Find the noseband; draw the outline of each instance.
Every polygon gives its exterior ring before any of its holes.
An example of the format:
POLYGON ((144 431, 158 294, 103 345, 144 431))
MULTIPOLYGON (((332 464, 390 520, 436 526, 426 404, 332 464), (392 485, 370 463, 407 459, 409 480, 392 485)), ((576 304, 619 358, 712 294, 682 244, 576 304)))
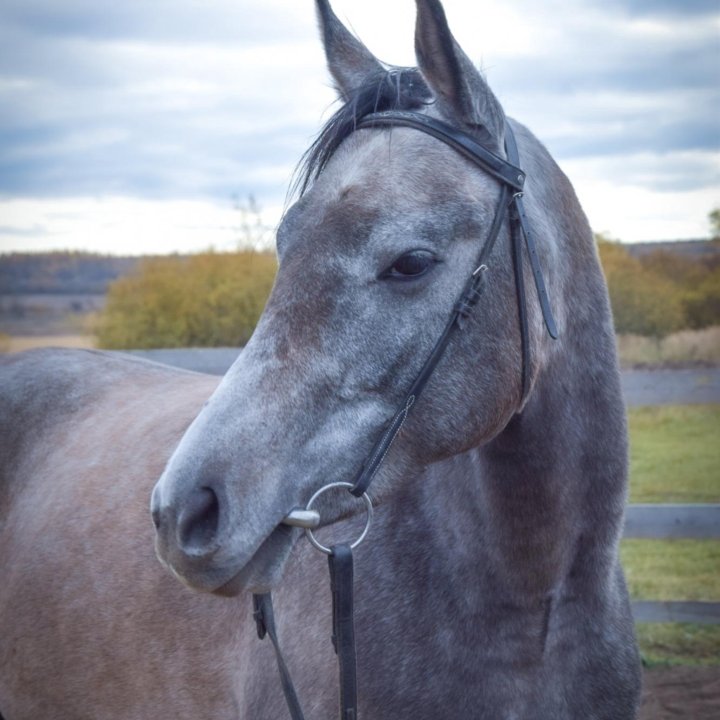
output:
MULTIPOLYGON (((524 173, 519 166, 519 155, 514 134, 509 124, 505 122, 505 149, 507 160, 491 152, 464 132, 436 119, 411 111, 385 111, 367 115, 358 121, 356 128, 406 127, 421 131, 445 143, 500 182, 500 195, 492 223, 473 270, 466 283, 439 338, 413 382, 398 410, 377 440, 352 483, 334 483, 319 490, 312 499, 331 487, 344 486, 355 496, 364 498, 368 509, 368 525, 373 512, 366 492, 392 444, 456 332, 461 331, 483 293, 490 266, 489 260, 507 214, 510 221, 510 232, 521 344, 521 390, 519 408, 525 403, 530 387, 530 351, 527 309, 522 260, 522 237, 524 237, 539 302, 547 332, 554 340, 558 336, 545 285, 533 236, 530 230, 523 202, 524 173)), ((358 542, 325 548, 314 541, 314 545, 328 554, 333 600, 333 642, 340 665, 340 720, 357 720, 356 660, 353 618, 353 572, 352 549, 358 542)), ((260 638, 268 634, 274 646, 283 689, 292 720, 304 720, 302 711, 278 642, 270 593, 254 596, 254 613, 260 638)), ((319 525, 319 516, 308 507, 305 511, 293 511, 285 520, 286 524, 310 528, 319 525)))

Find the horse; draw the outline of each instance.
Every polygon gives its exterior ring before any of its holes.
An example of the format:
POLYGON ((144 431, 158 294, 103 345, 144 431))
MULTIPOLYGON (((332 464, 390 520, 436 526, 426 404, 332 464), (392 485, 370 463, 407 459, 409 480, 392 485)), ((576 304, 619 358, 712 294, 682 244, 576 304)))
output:
MULTIPOLYGON (((416 68, 385 67, 337 18, 326 0, 315 1, 328 65, 342 103, 304 158, 296 198, 277 229, 278 276, 255 332, 223 379, 91 351, 42 350, 3 359, 0 377, 2 441, 0 491, 0 710, 6 720, 157 717, 274 720, 287 716, 271 644, 258 639, 250 595, 274 590, 277 632, 307 718, 333 717, 338 693, 330 635, 331 598, 324 560, 284 518, 330 481, 352 480, 384 433, 446 325, 470 274, 482 270, 483 288, 467 306, 422 394, 406 407, 378 461, 368 494, 375 507, 374 526, 355 554, 358 701, 360 718, 469 718, 531 720, 629 720, 637 715, 641 670, 628 596, 618 554, 627 485, 626 426, 609 302, 591 231, 570 183, 532 132, 506 115, 484 78, 455 41, 439 0, 417 0, 416 68), (538 255, 513 254, 513 219, 497 201, 508 198, 500 182, 452 146, 414 127, 371 125, 368 116, 407 112, 454 128, 496 158, 505 158, 509 133, 517 138, 525 207, 538 255), (550 337, 532 283, 533 262, 541 264, 558 338, 550 337)), ((323 542, 355 539, 365 524, 362 503, 350 493, 331 490, 318 500, 323 542)))

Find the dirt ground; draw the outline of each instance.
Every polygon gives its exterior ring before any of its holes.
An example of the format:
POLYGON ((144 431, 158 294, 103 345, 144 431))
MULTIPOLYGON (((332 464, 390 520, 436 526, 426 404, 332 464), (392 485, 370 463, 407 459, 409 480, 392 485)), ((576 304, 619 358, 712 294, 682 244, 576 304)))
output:
POLYGON ((675 667, 646 670, 644 680, 643 701, 639 720, 675 720, 679 718, 690 720, 718 720, 720 716, 720 666, 712 667, 675 667))

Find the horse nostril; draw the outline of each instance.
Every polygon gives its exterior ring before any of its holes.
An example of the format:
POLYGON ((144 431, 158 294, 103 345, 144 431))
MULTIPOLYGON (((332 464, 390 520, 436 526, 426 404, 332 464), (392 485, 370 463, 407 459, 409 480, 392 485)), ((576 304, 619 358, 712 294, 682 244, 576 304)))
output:
POLYGON ((178 527, 178 538, 182 549, 188 554, 195 555, 206 554, 212 551, 219 524, 219 502, 217 496, 213 490, 207 487, 203 487, 193 492, 188 499, 186 507, 181 511, 178 527))
POLYGON ((151 510, 151 515, 153 524, 156 530, 160 530, 161 521, 161 517, 159 509, 154 506, 151 510))

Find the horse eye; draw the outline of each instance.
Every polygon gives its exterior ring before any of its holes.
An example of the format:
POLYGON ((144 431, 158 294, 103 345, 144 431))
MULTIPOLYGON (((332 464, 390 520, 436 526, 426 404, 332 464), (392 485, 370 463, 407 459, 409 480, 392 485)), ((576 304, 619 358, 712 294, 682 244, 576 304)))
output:
POLYGON ((413 279, 424 275, 432 266, 437 261, 433 254, 427 251, 419 250, 415 250, 407 253, 397 258, 389 268, 382 273, 381 278, 408 279, 413 279))

